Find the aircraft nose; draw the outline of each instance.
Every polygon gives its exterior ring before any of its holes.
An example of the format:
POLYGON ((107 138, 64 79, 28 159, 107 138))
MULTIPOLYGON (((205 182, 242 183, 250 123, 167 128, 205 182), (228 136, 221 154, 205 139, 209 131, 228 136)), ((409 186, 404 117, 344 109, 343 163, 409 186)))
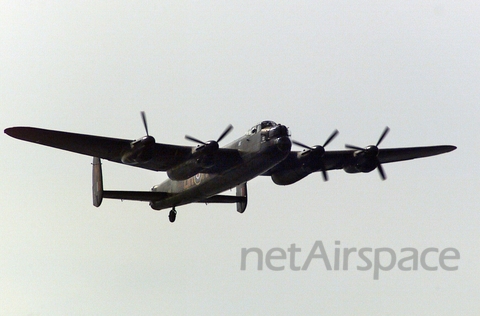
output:
POLYGON ((288 136, 288 129, 286 126, 279 124, 269 129, 269 138, 280 137, 284 136, 288 136))
POLYGON ((275 143, 277 147, 280 151, 285 152, 290 151, 292 144, 290 138, 287 136, 282 136, 284 137, 277 138, 275 141, 275 143))

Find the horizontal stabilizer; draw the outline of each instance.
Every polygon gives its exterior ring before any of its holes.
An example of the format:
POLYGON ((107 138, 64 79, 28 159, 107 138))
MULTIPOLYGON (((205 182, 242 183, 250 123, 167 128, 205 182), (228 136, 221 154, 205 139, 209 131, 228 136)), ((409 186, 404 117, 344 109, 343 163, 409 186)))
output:
MULTIPOLYGON (((113 191, 103 190, 103 181, 102 176, 101 161, 98 157, 94 157, 93 160, 92 184, 93 198, 93 202, 94 206, 99 207, 102 202, 103 198, 125 200, 129 200, 150 202, 159 201, 177 195, 174 193, 151 191, 113 191)), ((200 203, 237 203, 242 205, 246 205, 246 196, 240 196, 217 195, 197 201, 200 203)))
POLYGON ((197 202, 204 203, 246 203, 246 197, 240 196, 219 195, 218 195, 216 195, 200 201, 197 202))
POLYGON ((158 201, 173 196, 174 194, 164 192, 144 191, 103 191, 103 198, 116 199, 125 200, 146 201, 150 202, 151 201, 158 201))

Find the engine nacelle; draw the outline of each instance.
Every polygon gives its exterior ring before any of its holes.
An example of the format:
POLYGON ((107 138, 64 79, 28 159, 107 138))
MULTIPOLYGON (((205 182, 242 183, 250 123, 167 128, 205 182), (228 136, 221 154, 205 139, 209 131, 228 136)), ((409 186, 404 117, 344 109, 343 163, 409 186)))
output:
POLYGON ((198 165, 203 169, 207 169, 212 168, 215 164, 215 159, 213 155, 203 155, 201 156, 195 160, 198 165))
POLYGON ((121 159, 122 163, 134 165, 143 163, 147 162, 153 158, 153 151, 155 140, 152 136, 145 136, 130 143, 130 149, 123 154, 121 159))
POLYGON ((288 171, 278 172, 276 173, 271 175, 272 180, 275 184, 280 185, 289 185, 294 183, 302 179, 308 175, 310 173, 300 172, 296 170, 286 170, 288 171))
POLYGON ((192 177, 198 173, 200 173, 204 168, 195 160, 197 159, 190 159, 180 164, 168 170, 167 169, 167 174, 170 179, 178 181, 185 180, 192 177))
POLYGON ((215 152, 219 149, 218 142, 214 141, 210 141, 198 147, 192 152, 192 157, 188 160, 168 170, 167 169, 167 174, 170 179, 179 181, 181 180, 185 180, 201 172, 206 169, 214 167, 216 162, 215 159, 215 152))
POLYGON ((362 155, 361 157, 360 155, 356 157, 356 161, 352 164, 348 165, 343 168, 345 172, 350 173, 358 173, 360 172, 364 173, 368 173, 374 170, 378 166, 378 162, 376 157, 367 157, 362 155))
POLYGON ((271 175, 272 180, 275 184, 280 185, 289 185, 294 183, 304 178, 310 174, 321 169, 322 168, 321 157, 324 152, 322 147, 323 152, 315 149, 298 153, 297 158, 299 162, 298 166, 294 168, 277 172, 271 175))

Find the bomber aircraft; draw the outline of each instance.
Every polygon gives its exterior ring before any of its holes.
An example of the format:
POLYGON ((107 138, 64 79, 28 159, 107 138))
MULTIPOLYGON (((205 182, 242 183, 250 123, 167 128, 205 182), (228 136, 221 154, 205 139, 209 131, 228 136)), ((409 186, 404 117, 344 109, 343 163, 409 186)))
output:
POLYGON ((126 200, 147 201, 154 210, 171 209, 169 216, 170 223, 176 220, 176 207, 194 202, 209 203, 236 203, 237 211, 243 214, 247 205, 247 182, 258 176, 270 176, 276 185, 287 185, 295 183, 313 172, 322 172, 324 181, 328 180, 327 170, 342 169, 348 173, 366 173, 377 169, 382 180, 387 177, 381 164, 431 156, 449 152, 457 148, 451 145, 420 147, 378 149, 390 129, 386 127, 376 144, 363 148, 345 144, 347 150, 326 151, 325 147, 338 135, 337 129, 330 135, 323 145, 310 146, 291 140, 289 130, 286 126, 272 121, 264 121, 252 127, 243 136, 223 147, 218 145, 233 128, 230 124, 217 139, 205 142, 186 134, 185 139, 198 143, 197 147, 158 143, 149 135, 145 112, 141 114, 147 136, 134 140, 120 139, 27 127, 13 127, 5 129, 5 133, 18 139, 78 153, 93 157, 92 188, 94 206, 99 207, 104 198, 126 200), (111 191, 103 189, 101 159, 156 171, 166 171, 169 179, 147 191, 111 191), (236 195, 223 195, 219 193, 236 187, 236 195), (304 149, 303 151, 291 151, 292 143, 304 149))

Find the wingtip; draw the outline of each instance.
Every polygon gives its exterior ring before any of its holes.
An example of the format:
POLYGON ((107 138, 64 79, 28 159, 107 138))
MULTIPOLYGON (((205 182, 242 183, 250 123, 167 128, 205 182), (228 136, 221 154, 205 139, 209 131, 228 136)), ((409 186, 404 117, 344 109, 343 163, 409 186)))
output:
POLYGON ((8 127, 10 128, 6 128, 4 131, 4 133, 8 135, 13 137, 12 135, 15 128, 13 127, 8 127))
POLYGON ((447 152, 449 152, 457 149, 457 147, 453 145, 448 145, 446 146, 448 150, 447 152))
POLYGON ((25 127, 9 127, 4 130, 4 133, 14 138, 20 138, 22 134, 22 130, 23 132, 25 129, 25 127))

